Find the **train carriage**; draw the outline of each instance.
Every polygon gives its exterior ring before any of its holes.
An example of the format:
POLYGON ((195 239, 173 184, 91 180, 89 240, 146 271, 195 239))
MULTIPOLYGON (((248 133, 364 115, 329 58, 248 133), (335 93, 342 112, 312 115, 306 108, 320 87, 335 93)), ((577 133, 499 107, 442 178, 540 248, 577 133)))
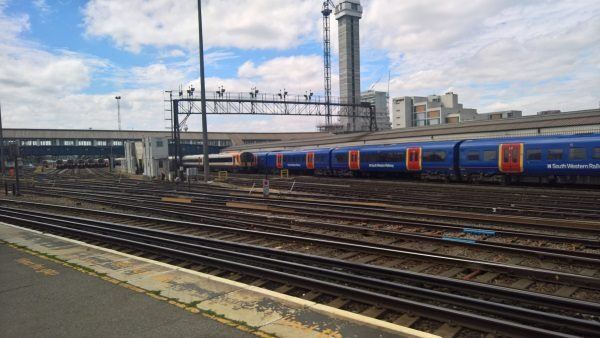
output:
POLYGON ((544 183, 550 182, 567 183, 600 183, 600 134, 586 135, 540 136, 532 137, 473 140, 464 141, 460 148, 460 172, 462 177, 472 181, 477 180, 537 182, 544 183))
POLYGON ((384 145, 372 145, 288 151, 262 152, 254 153, 255 169, 259 172, 270 172, 283 169, 301 172, 316 173, 366 175, 399 175, 430 179, 473 181, 586 183, 600 184, 600 134, 587 134, 583 135, 517 137, 513 138, 418 142, 384 145))
POLYGON ((351 171, 357 174, 390 174, 416 176, 425 178, 446 179, 455 176, 454 156, 459 142, 451 141, 443 142, 430 142, 384 145, 363 146, 338 148, 333 150, 331 158, 331 170, 338 173, 351 171))
POLYGON ((454 179, 457 175, 457 171, 458 167, 455 162, 455 158, 461 141, 441 141, 439 142, 425 142, 407 145, 406 157, 407 169, 408 172, 420 170, 421 178, 432 179, 454 179))
POLYGON ((284 151, 273 154, 274 160, 274 167, 269 167, 272 169, 286 169, 292 172, 310 173, 319 172, 328 172, 330 168, 330 163, 329 158, 331 150, 330 148, 324 148, 322 149, 313 149, 294 151, 284 151))
MULTIPOLYGON (((256 167, 256 155, 249 152, 240 152, 242 153, 233 152, 231 153, 209 154, 209 166, 211 170, 238 171, 256 167)), ((182 164, 184 168, 203 168, 203 155, 187 155, 182 157, 182 164)), ((169 160, 175 160, 171 156, 169 160)))
POLYGON ((359 148, 360 164, 360 170, 364 172, 375 173, 393 173, 391 172, 399 173, 406 172, 406 145, 381 145, 379 146, 364 146, 359 148))

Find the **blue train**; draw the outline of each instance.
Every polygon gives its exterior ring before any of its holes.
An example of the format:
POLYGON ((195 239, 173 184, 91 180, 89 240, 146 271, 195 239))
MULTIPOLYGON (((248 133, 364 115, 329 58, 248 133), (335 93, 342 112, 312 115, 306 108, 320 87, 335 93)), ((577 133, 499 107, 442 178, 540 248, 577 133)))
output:
POLYGON ((517 182, 591 184, 600 184, 600 134, 583 134, 579 135, 544 136, 509 138, 407 143, 383 145, 372 145, 253 153, 254 161, 248 161, 245 167, 240 169, 261 172, 272 172, 283 169, 298 173, 335 175, 374 176, 408 176, 417 178, 475 182, 486 181, 510 183, 517 182))

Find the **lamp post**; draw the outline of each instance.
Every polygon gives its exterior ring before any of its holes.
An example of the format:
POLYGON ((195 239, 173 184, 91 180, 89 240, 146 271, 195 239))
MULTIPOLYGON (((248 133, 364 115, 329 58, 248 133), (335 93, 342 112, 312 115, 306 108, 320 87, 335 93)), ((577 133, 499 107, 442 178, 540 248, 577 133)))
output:
POLYGON ((4 181, 5 172, 4 155, 4 140, 3 136, 2 119, 2 108, 0 103, 0 174, 2 177, 2 181, 4 181))
POLYGON ((121 123, 120 108, 120 104, 121 96, 115 96, 116 101, 117 100, 118 124, 118 130, 121 131, 121 123))
MULTIPOLYGON (((114 138, 110 140, 111 144, 110 145, 110 152, 109 167, 109 171, 112 172, 113 171, 114 161, 113 150, 114 138)), ((118 130, 121 131, 121 123, 120 108, 120 104, 121 96, 115 96, 116 101, 117 99, 117 104, 118 130)))
POLYGON ((201 102, 202 118, 203 140, 203 158, 204 180, 207 183, 209 179, 208 142, 207 119, 206 114, 206 100, 205 81, 204 58, 203 44, 202 23, 201 0, 197 0, 198 10, 199 38, 199 50, 200 72, 200 80, 201 102))

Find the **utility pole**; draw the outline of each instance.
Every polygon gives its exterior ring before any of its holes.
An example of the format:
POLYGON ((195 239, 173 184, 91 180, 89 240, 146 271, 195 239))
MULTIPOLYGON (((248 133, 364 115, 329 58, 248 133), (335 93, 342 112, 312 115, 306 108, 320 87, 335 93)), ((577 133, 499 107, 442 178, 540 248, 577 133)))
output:
POLYGON ((203 158, 204 180, 207 183, 209 179, 209 167, 208 144, 207 118, 206 113, 206 102, 205 79, 204 59, 203 44, 202 19, 201 4, 201 0, 198 0, 198 12, 199 34, 199 50, 200 72, 200 80, 201 102, 202 118, 203 140, 203 158))
MULTIPOLYGON (((114 138, 109 141, 111 142, 110 149, 109 168, 109 172, 113 171, 114 162, 113 153, 113 148, 114 138)), ((116 101, 117 99, 118 125, 118 130, 121 131, 121 125, 120 106, 120 102, 121 96, 115 96, 116 101)))
POLYGON ((4 181, 5 172, 4 153, 4 140, 3 136, 2 117, 2 111, 1 102, 0 104, 0 173, 2 177, 2 181, 4 181))
POLYGON ((15 190, 15 196, 20 196, 20 184, 19 163, 19 155, 20 157, 19 150, 19 144, 15 143, 14 159, 15 171, 15 183, 16 181, 15 190))
POLYGON ((118 116, 118 130, 121 131, 121 124, 120 107, 120 102, 121 96, 115 96, 116 101, 117 99, 118 116))
POLYGON ((327 104, 326 111, 326 121, 325 125, 330 128, 332 124, 331 109, 329 105, 331 98, 331 68, 330 45, 330 32, 329 17, 332 11, 329 7, 330 3, 334 7, 335 7, 331 1, 332 0, 324 0, 322 10, 321 12, 323 16, 323 33, 324 77, 324 92, 325 100, 327 104))

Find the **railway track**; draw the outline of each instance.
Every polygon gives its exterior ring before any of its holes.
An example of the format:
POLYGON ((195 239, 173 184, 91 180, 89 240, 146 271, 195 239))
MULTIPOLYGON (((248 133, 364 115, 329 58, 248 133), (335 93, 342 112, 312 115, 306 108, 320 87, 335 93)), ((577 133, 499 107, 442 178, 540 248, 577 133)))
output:
POLYGON ((510 225, 511 227, 518 226, 535 227, 548 229, 559 230, 567 228, 585 231, 586 228, 595 231, 598 227, 598 222, 594 220, 564 220, 547 217, 516 216, 465 211, 432 210, 424 208, 415 208, 375 202, 352 202, 332 200, 331 198, 306 198, 294 195, 284 195, 269 199, 265 199, 260 196, 247 194, 235 189, 226 189, 221 187, 198 185, 188 187, 177 187, 170 185, 152 185, 145 183, 136 182, 136 184, 111 182, 112 183, 92 182, 77 183, 71 182, 61 182, 49 184, 40 184, 36 185, 38 191, 43 189, 56 190, 62 189, 65 193, 83 191, 93 191, 105 193, 116 192, 136 194, 165 195, 169 194, 175 196, 183 195, 199 199, 213 198, 214 199, 244 201, 283 207, 291 205, 298 206, 302 205, 307 208, 322 208, 330 207, 343 209, 338 216, 349 215, 348 220, 366 221, 378 218, 383 221, 394 221, 393 217, 405 217, 430 218, 452 220, 458 220, 463 224, 470 222, 476 226, 483 222, 510 225))
MULTIPOLYGON (((394 184, 383 190, 378 184, 344 183, 355 180, 300 178, 290 193, 291 180, 275 180, 270 183, 276 194, 266 199, 250 192, 247 185, 253 178, 234 178, 226 184, 181 184, 141 181, 116 176, 100 168, 75 172, 53 171, 22 190, 24 197, 0 199, 0 219, 80 239, 199 270, 449 337, 477 337, 491 333, 512 336, 589 336, 600 324, 600 236, 597 192, 581 190, 580 207, 572 216, 564 211, 567 207, 540 207, 550 198, 571 206, 577 203, 578 192, 554 190, 544 193, 536 189, 494 189, 473 187, 473 195, 455 208, 448 202, 425 207, 398 205, 402 194, 420 204, 419 195, 436 193, 428 184, 394 184), (511 194, 530 204, 531 212, 515 204, 512 211, 490 211, 490 204, 503 205, 511 194), (498 200, 473 211, 467 207, 483 196, 498 200), (260 268, 285 274, 259 273, 260 268), (515 209, 523 211, 523 215, 511 214, 515 209), (334 183, 339 189, 326 192, 334 183), (584 217, 574 217, 578 212, 585 213, 584 217), (157 252, 153 246, 166 249, 157 252), (412 302, 420 304, 415 311, 412 302), (475 314, 484 318, 468 318, 475 314)), ((457 198, 463 193, 452 194, 453 185, 442 185, 437 200, 457 198)))
MULTIPOLYGON (((356 183, 351 179, 337 179, 337 184, 310 182, 318 178, 302 176, 294 180, 280 179, 271 179, 271 187, 280 195, 286 196, 290 195, 297 198, 332 199, 349 202, 380 203, 411 208, 434 210, 449 210, 503 215, 545 217, 572 219, 600 220, 600 193, 584 190, 571 191, 562 189, 549 189, 544 192, 537 188, 514 188, 510 190, 488 187, 438 184, 434 186, 402 182, 389 181, 370 183, 356 183)), ((249 190, 262 184, 255 174, 250 178, 234 176, 227 180, 232 187, 211 187, 215 191, 220 190, 224 192, 240 189, 249 190)), ((148 183, 116 177, 111 183, 118 182, 122 186, 128 184, 138 186, 148 185, 148 183)), ((71 179, 54 180, 52 184, 72 184, 82 179, 70 175, 71 179)), ((175 184, 152 182, 154 187, 175 189, 175 184)), ((196 189, 197 184, 188 185, 182 184, 179 189, 196 189)), ((105 175, 104 170, 95 169, 105 175)), ((324 179, 330 181, 336 182, 336 179, 324 179)), ((98 180, 89 179, 97 184, 98 180)))
MULTIPOLYGON (((326 181, 332 183, 314 183, 312 177, 301 176, 291 179, 271 178, 271 187, 283 191, 294 191, 295 195, 310 196, 317 194, 323 196, 333 196, 341 200, 364 201, 399 204, 406 206, 419 207, 426 206, 430 208, 449 210, 471 210, 475 211, 517 215, 521 214, 538 215, 566 218, 583 218, 596 219, 600 218, 600 209, 596 207, 600 202, 600 194, 595 194, 591 191, 578 190, 577 194, 560 189, 543 192, 539 191, 535 188, 508 191, 491 187, 468 186, 449 184, 438 184, 434 186, 404 182, 387 181, 379 182, 357 182, 353 179, 330 179, 326 181)), ((235 175, 228 178, 227 182, 244 187, 260 186, 262 178, 258 177, 245 177, 241 175, 235 175)))
POLYGON ((404 271, 349 261, 237 242, 98 220, 94 219, 19 210, 3 207, 0 219, 8 222, 90 241, 155 255, 168 260, 178 260, 183 265, 198 265, 203 270, 213 271, 220 275, 237 275, 237 280, 252 278, 256 284, 265 285, 269 284, 276 289, 288 289, 292 294, 299 293, 312 299, 362 312, 378 313, 383 319, 392 312, 396 314, 396 320, 405 321, 407 317, 413 317, 412 324, 429 325, 451 321, 457 325, 453 329, 456 336, 477 334, 496 333, 514 336, 527 336, 538 335, 562 337, 576 335, 592 335, 600 330, 600 304, 509 289, 497 286, 483 286, 478 283, 453 281, 449 279, 430 276, 428 280, 420 276, 415 285, 407 283, 411 276, 404 271), (424 287, 425 284, 436 285, 438 288, 424 287))
MULTIPOLYGON (((161 207, 142 201, 138 205, 113 198, 111 202, 119 205, 123 208, 133 209, 143 213, 161 213, 173 217, 184 217, 194 222, 186 222, 162 219, 162 228, 169 227, 173 230, 183 232, 198 231, 198 235, 207 237, 224 238, 240 242, 263 242, 267 239, 263 245, 274 247, 289 246, 299 242, 306 243, 301 246, 302 251, 320 250, 324 256, 335 255, 360 260, 367 264, 394 266, 429 274, 442 274, 452 278, 460 279, 465 277, 481 282, 515 285, 522 288, 547 289, 560 295, 594 297, 595 291, 587 290, 587 286, 600 287, 594 276, 600 266, 598 257, 581 256, 574 252, 565 252, 538 261, 555 270, 520 266, 515 259, 524 259, 523 253, 511 256, 511 264, 501 263, 491 257, 498 257, 498 253, 490 250, 486 253, 479 248, 466 255, 454 255, 442 253, 432 254, 432 250, 420 250, 408 248, 393 242, 398 240, 397 236, 384 236, 378 237, 374 234, 360 239, 356 236, 343 234, 349 229, 332 233, 317 231, 314 226, 290 226, 289 219, 277 218, 275 222, 259 215, 245 212, 238 213, 236 217, 218 216, 227 214, 214 210, 211 215, 205 208, 201 211, 165 204, 161 207), (473 254, 489 257, 485 260, 469 258, 473 254), (562 265, 553 265, 549 262, 562 260, 562 265), (253 235, 253 231, 260 231, 260 236, 253 235), (580 291, 574 285, 583 287, 580 291), (327 248, 317 248, 322 244, 327 248), (347 246, 340 249, 342 243, 347 246), (502 281, 513 281, 507 284, 502 281)), ((25 202, 1 201, 4 203, 15 204, 26 210, 39 209, 75 215, 81 214, 82 209, 64 206, 25 202)), ((87 216, 115 221, 127 219, 142 223, 153 218, 96 210, 85 210, 87 216)), ((87 202, 98 203, 104 202, 96 199, 87 202)), ((543 252, 536 252, 535 255, 548 254, 543 252)), ((600 292, 596 295, 600 302, 600 292)))

